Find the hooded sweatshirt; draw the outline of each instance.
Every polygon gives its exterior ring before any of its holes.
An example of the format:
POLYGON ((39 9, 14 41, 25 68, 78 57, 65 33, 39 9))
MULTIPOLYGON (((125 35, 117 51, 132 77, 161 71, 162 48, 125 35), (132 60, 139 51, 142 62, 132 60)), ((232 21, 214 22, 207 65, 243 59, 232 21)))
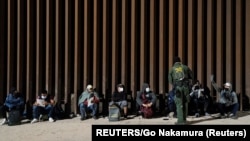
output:
POLYGON ((99 99, 99 94, 98 96, 97 92, 93 91, 94 92, 89 92, 87 88, 86 88, 79 97, 78 101, 78 105, 79 105, 85 101, 86 100, 87 100, 92 97, 91 94, 94 94, 95 98, 97 98, 98 101, 99 99))
POLYGON ((143 104, 142 95, 143 94, 145 94, 145 96, 149 103, 152 102, 154 106, 156 103, 156 97, 155 93, 151 90, 148 92, 146 92, 146 88, 149 88, 149 84, 148 83, 144 83, 142 86, 141 90, 138 94, 136 99, 137 103, 141 106, 143 104))

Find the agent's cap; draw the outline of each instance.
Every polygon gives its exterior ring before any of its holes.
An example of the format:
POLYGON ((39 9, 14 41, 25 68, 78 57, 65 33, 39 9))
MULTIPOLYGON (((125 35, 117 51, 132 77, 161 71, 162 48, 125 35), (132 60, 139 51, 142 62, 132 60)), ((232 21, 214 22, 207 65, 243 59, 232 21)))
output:
POLYGON ((178 62, 182 62, 181 61, 180 57, 176 56, 174 59, 174 63, 178 62))

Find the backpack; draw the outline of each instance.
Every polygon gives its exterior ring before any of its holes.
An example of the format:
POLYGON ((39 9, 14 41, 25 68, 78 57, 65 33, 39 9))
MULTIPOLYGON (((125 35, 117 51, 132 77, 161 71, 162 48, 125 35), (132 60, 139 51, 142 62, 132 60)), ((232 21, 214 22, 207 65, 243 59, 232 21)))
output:
POLYGON ((184 69, 183 65, 182 64, 180 65, 177 66, 177 65, 173 67, 173 74, 172 77, 173 75, 173 80, 181 81, 182 80, 185 78, 184 69))
POLYGON ((174 102, 175 96, 174 89, 170 91, 168 97, 167 95, 168 101, 167 100, 168 104, 169 105, 175 104, 175 100, 174 102))
POLYGON ((153 111, 152 107, 145 107, 141 106, 142 117, 145 118, 152 118, 153 116, 153 111))
POLYGON ((119 121, 121 117, 121 113, 120 108, 119 106, 115 104, 111 104, 110 106, 109 104, 109 117, 108 115, 109 121, 119 121))
POLYGON ((8 121, 8 125, 10 126, 19 125, 21 124, 21 114, 19 110, 11 110, 9 113, 8 121))
POLYGON ((66 113, 62 107, 61 103, 56 103, 55 107, 54 108, 54 114, 56 115, 54 115, 56 119, 64 119, 68 118, 68 117, 66 113))

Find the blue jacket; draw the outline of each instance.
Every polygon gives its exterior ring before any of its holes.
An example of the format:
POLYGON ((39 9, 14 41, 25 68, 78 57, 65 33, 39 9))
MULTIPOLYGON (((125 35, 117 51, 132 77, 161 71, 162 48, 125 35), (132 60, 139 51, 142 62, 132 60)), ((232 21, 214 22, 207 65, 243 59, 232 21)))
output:
POLYGON ((24 99, 20 96, 17 97, 15 96, 11 93, 9 93, 6 98, 4 105, 10 108, 10 109, 14 107, 21 106, 25 105, 24 104, 24 99))

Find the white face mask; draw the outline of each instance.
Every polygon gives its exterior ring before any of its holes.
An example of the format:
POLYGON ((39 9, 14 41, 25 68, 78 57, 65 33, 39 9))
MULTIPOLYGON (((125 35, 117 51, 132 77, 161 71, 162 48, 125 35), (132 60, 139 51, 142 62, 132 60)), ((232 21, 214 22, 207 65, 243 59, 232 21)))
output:
POLYGON ((147 93, 148 92, 150 91, 150 88, 147 88, 145 89, 147 93))
POLYGON ((119 92, 123 92, 123 88, 120 88, 119 86, 118 90, 119 92))
POLYGON ((46 99, 47 96, 43 96, 42 94, 41 98, 44 99, 46 99))

